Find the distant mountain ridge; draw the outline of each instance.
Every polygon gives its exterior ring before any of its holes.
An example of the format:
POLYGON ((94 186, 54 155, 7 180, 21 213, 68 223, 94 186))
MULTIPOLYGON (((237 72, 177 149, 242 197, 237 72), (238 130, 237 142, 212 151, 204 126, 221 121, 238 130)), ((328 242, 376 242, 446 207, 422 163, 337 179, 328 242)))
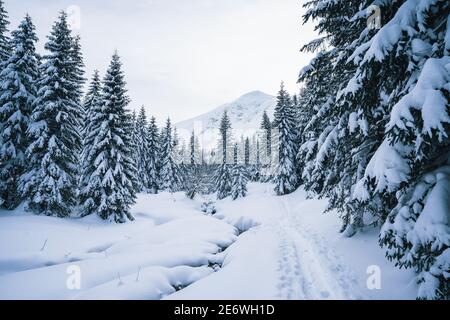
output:
POLYGON ((205 114, 180 122, 175 125, 181 137, 187 142, 193 129, 196 134, 200 136, 200 142, 203 147, 208 150, 216 147, 218 139, 218 130, 223 114, 226 110, 232 125, 234 137, 240 137, 241 135, 250 136, 259 129, 264 111, 272 118, 276 104, 276 97, 270 95, 260 91, 252 91, 240 97, 234 101, 220 106, 205 114))

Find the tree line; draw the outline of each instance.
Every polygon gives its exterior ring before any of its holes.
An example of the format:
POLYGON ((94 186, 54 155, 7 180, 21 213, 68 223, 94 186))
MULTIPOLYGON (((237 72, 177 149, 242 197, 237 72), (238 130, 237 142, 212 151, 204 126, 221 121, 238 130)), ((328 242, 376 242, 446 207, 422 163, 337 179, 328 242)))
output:
POLYGON ((290 99, 284 89, 280 90, 274 122, 279 132, 279 162, 274 177, 277 194, 287 194, 302 186, 311 197, 328 198, 328 211, 338 211, 342 222, 341 232, 349 237, 373 227, 380 229, 379 243, 385 250, 387 258, 401 268, 412 268, 418 273, 419 299, 448 299, 450 295, 450 219, 450 138, 450 24, 449 19, 450 5, 449 1, 362 1, 324 0, 306 2, 303 20, 315 24, 319 37, 303 47, 302 51, 316 54, 310 63, 300 71, 299 80, 302 88, 297 97, 290 99))

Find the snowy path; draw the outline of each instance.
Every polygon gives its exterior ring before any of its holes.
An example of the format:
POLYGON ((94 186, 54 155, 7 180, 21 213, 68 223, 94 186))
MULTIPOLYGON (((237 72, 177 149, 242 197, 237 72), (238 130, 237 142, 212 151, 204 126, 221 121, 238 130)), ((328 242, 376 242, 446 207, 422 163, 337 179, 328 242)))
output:
POLYGON ((247 299, 251 298, 262 299, 313 300, 322 299, 361 299, 365 298, 360 289, 365 280, 358 278, 354 271, 343 263, 343 258, 337 254, 332 244, 308 226, 301 218, 306 208, 297 208, 292 204, 293 196, 281 197, 274 196, 271 185, 254 185, 248 197, 234 202, 226 200, 217 203, 219 212, 216 217, 242 230, 247 230, 224 254, 223 269, 193 284, 189 287, 169 297, 171 299, 200 299, 206 296, 211 299, 247 299))
POLYGON ((309 230, 302 224, 298 213, 294 214, 284 198, 279 198, 280 209, 278 216, 272 223, 274 230, 280 241, 280 248, 279 271, 280 275, 279 292, 280 298, 285 299, 361 299, 362 295, 358 293, 357 282, 354 272, 345 268, 338 256, 334 254, 331 245, 309 230))

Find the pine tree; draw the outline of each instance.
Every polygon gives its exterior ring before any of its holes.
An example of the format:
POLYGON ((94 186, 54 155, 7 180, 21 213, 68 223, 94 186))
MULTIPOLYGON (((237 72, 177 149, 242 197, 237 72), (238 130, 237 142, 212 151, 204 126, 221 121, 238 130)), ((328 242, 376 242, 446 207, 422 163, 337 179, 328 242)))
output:
POLYGON ((238 143, 235 143, 233 147, 233 165, 235 166, 239 164, 239 147, 238 143))
POLYGON ((134 220, 129 210, 135 199, 136 170, 132 156, 131 143, 131 117, 127 112, 126 108, 129 102, 126 92, 124 76, 119 56, 115 53, 104 78, 102 88, 102 103, 94 108, 89 119, 89 132, 87 136, 95 140, 84 152, 83 185, 81 189, 82 209, 82 215, 96 214, 103 219, 123 224, 127 219, 134 220))
POLYGON ((3 68, 4 63, 6 63, 10 56, 12 50, 11 46, 10 39, 8 36, 8 25, 9 27, 8 15, 4 7, 4 3, 3 0, 0 0, 0 67, 3 68))
POLYGON ((230 195, 231 189, 231 175, 230 164, 226 161, 229 160, 229 152, 231 140, 231 123, 229 119, 226 111, 225 111, 221 120, 220 127, 220 143, 219 143, 222 161, 217 170, 215 176, 215 180, 217 196, 219 200, 223 199, 230 195))
POLYGON ((90 131, 88 127, 90 121, 88 120, 93 116, 89 113, 100 104, 101 104, 100 99, 101 101, 101 81, 100 76, 98 70, 94 70, 93 76, 87 92, 84 98, 83 103, 83 127, 82 131, 83 135, 83 145, 86 146, 86 141, 84 141, 86 138, 86 133, 90 131))
MULTIPOLYGON (((354 58, 358 66, 354 76, 356 84, 379 81, 379 85, 372 85, 368 90, 354 93, 359 101, 368 101, 367 95, 380 101, 378 109, 364 110, 360 113, 367 119, 369 130, 366 139, 375 142, 368 163, 357 184, 353 196, 354 206, 379 224, 384 222, 380 236, 380 244, 385 247, 388 259, 395 261, 399 267, 413 268, 418 272, 419 298, 428 299, 450 299, 450 287, 448 275, 450 268, 450 230, 448 222, 448 198, 450 187, 450 161, 448 151, 450 147, 450 86, 450 70, 445 67, 450 61, 450 27, 448 23, 450 4, 444 1, 426 1, 422 2, 406 1, 398 7, 391 7, 393 14, 369 42, 362 42, 354 58), (405 32, 394 37, 388 37, 392 27, 398 27, 405 32), (383 127, 377 131, 377 112, 384 116, 383 127), (383 77, 372 79, 372 72, 389 75, 388 81, 383 77), (416 19, 404 20, 412 15, 416 19), (416 30, 412 34, 405 30, 416 30)), ((355 212, 349 211, 352 217, 356 216, 355 212)))
POLYGON ((173 134, 172 127, 170 119, 167 119, 166 125, 163 131, 162 143, 161 148, 161 160, 160 179, 160 183, 161 189, 166 190, 170 192, 176 192, 182 190, 183 186, 182 183, 182 179, 179 168, 177 164, 174 159, 173 149, 174 147, 173 134))
POLYGON ((81 139, 79 131, 82 114, 78 101, 73 101, 73 93, 77 88, 77 83, 73 81, 73 63, 71 59, 72 45, 72 39, 71 32, 68 26, 66 13, 62 12, 58 20, 54 25, 45 47, 49 54, 44 57, 45 62, 40 69, 41 77, 37 84, 39 88, 31 117, 31 123, 28 130, 30 142, 27 152, 28 168, 21 178, 21 191, 28 201, 28 208, 39 214, 54 215, 61 217, 67 217, 76 203, 76 192, 78 168, 78 157, 81 150, 81 139))
POLYGON ((37 91, 35 83, 38 77, 38 59, 35 48, 37 38, 31 18, 27 15, 16 30, 12 34, 13 51, 0 75, 3 82, 0 97, 0 124, 0 139, 2 143, 0 147, 0 204, 7 209, 13 209, 22 201, 18 187, 18 180, 24 172, 27 163, 25 154, 29 143, 26 133, 37 91))
POLYGON ((232 180, 230 194, 232 199, 234 200, 245 197, 247 194, 247 188, 248 178, 245 170, 242 165, 236 164, 233 167, 232 176, 232 180))
POLYGON ((135 135, 137 150, 136 163, 138 175, 138 191, 141 192, 143 191, 148 192, 151 188, 151 184, 149 176, 149 162, 150 160, 148 130, 148 126, 147 119, 144 106, 142 106, 137 117, 135 124, 135 135))
POLYGON ((103 104, 102 89, 102 85, 99 72, 95 70, 83 103, 84 113, 83 146, 81 169, 80 186, 79 199, 82 209, 82 215, 88 215, 93 213, 96 209, 95 199, 101 196, 99 179, 97 181, 98 185, 93 185, 91 176, 94 168, 92 157, 96 154, 97 135, 99 131, 98 128, 98 122, 102 117, 102 108, 103 104))
POLYGON ((278 138, 278 162, 274 180, 275 182, 275 190, 278 195, 284 195, 293 192, 297 187, 297 181, 295 162, 296 155, 295 142, 296 135, 295 130, 295 115, 291 100, 282 83, 277 99, 277 105, 275 110, 274 125, 277 126, 279 135, 278 138))
POLYGON ((74 91, 70 92, 71 96, 72 95, 71 99, 81 106, 79 107, 84 113, 84 108, 82 107, 83 93, 83 87, 86 81, 84 77, 84 66, 83 57, 81 49, 81 39, 79 35, 71 37, 71 42, 70 57, 72 64, 71 68, 70 77, 75 85, 74 91))
MULTIPOLYGON (((137 171, 137 165, 139 161, 139 150, 138 146, 139 144, 138 138, 137 121, 137 117, 136 110, 133 109, 130 116, 130 122, 131 142, 130 147, 132 151, 132 157, 137 171)), ((138 179, 136 181, 136 187, 135 191, 140 193, 141 189, 138 179)))
POLYGON ((147 168, 149 188, 149 192, 153 194, 158 193, 159 187, 159 183, 158 185, 159 178, 157 165, 159 161, 159 156, 160 148, 158 143, 159 139, 158 134, 158 128, 156 122, 156 118, 152 117, 149 124, 148 129, 148 157, 147 168))
POLYGON ((196 149, 195 142, 196 144, 195 137, 195 132, 193 131, 190 138, 190 164, 191 166, 195 166, 197 164, 196 159, 196 149))
POLYGON ((102 85, 100 75, 98 70, 94 70, 91 81, 83 101, 83 113, 84 117, 83 124, 84 122, 83 137, 83 153, 88 148, 93 145, 95 140, 95 136, 88 135, 92 132, 92 126, 95 124, 91 121, 97 113, 100 112, 101 107, 103 102, 102 97, 102 85))
POLYGON ((250 139, 248 137, 245 139, 244 154, 244 164, 247 166, 251 165, 250 164, 250 139))
POLYGON ((264 111, 262 120, 261 125, 261 129, 263 130, 264 136, 265 146, 266 146, 264 151, 265 157, 265 161, 266 163, 270 162, 270 161, 272 154, 272 130, 273 126, 266 112, 267 111, 264 111))

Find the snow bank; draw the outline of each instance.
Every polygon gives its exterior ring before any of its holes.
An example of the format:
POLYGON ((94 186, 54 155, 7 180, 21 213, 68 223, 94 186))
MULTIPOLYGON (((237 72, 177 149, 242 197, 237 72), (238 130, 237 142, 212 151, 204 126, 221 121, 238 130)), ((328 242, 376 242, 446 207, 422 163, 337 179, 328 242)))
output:
POLYGON ((172 195, 164 193, 158 195, 141 195, 133 211, 136 221, 122 225, 106 223, 93 216, 80 219, 62 219, 24 214, 18 210, 12 213, 0 212, 0 299, 157 299, 210 274, 214 270, 206 267, 216 254, 234 242, 237 236, 237 230, 228 224, 214 218, 205 216, 199 211, 201 203, 188 200, 181 193, 172 195), (80 269, 81 283, 81 290, 69 290, 66 283, 69 277, 68 271, 72 265, 80 269))

